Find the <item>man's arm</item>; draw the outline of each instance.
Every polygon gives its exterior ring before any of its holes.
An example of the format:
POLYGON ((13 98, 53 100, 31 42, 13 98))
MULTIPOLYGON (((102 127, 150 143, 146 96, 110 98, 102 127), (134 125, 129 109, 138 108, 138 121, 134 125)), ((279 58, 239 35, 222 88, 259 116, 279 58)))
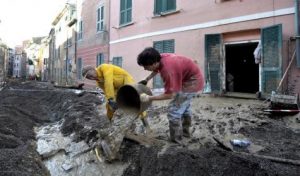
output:
POLYGON ((168 94, 164 93, 165 94, 161 94, 156 96, 149 96, 149 100, 153 100, 151 101, 156 100, 165 100, 170 99, 174 96, 173 95, 172 93, 168 94))
POLYGON ((145 78, 145 79, 147 82, 152 79, 155 75, 157 75, 158 72, 154 72, 154 70, 150 75, 145 78))
POLYGON ((149 80, 150 80, 158 73, 156 72, 152 72, 149 76, 142 80, 137 83, 142 84, 146 86, 149 80))

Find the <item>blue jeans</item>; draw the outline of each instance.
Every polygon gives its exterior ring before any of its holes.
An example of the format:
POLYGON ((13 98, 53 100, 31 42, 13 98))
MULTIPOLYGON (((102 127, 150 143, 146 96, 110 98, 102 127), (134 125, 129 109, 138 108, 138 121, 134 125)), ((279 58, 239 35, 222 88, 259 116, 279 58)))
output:
POLYGON ((172 99, 168 106, 168 117, 169 121, 176 121, 178 122, 182 120, 181 118, 184 116, 191 116, 191 107, 190 109, 192 98, 197 94, 195 93, 187 93, 179 92, 178 94, 177 92, 173 100, 172 99))

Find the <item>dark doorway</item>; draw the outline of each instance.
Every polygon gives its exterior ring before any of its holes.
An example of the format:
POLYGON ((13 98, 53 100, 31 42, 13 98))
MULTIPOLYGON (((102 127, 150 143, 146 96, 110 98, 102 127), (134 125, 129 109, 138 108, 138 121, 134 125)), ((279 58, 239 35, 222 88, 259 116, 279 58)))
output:
POLYGON ((225 45, 226 57, 226 91, 229 92, 254 93, 259 92, 259 64, 256 64, 253 53, 258 44, 256 41, 252 43, 232 44, 225 45))

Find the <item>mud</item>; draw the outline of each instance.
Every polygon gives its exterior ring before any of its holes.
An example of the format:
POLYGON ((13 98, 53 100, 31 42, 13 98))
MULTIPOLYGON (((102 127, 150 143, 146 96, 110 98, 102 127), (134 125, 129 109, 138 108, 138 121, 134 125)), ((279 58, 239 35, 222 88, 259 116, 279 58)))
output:
MULTIPOLYGON (((300 165, 289 162, 280 162, 256 156, 266 156, 293 161, 300 161, 300 121, 298 115, 291 115, 279 116, 262 111, 269 105, 264 101, 240 99, 213 97, 202 95, 194 99, 193 110, 192 136, 190 139, 184 138, 185 146, 177 145, 169 142, 169 136, 168 123, 166 115, 168 101, 154 103, 149 109, 148 118, 152 133, 146 135, 140 131, 142 125, 139 119, 135 121, 136 129, 134 133, 144 136, 145 140, 152 138, 160 141, 159 145, 145 145, 125 138, 120 148, 119 161, 107 163, 113 167, 121 164, 127 167, 124 172, 119 172, 115 175, 127 175, 131 176, 140 175, 146 176, 151 175, 245 175, 300 175, 300 165), (241 149, 233 146, 229 143, 230 139, 248 139, 251 143, 250 147, 241 149), (214 138, 219 139, 229 150, 217 144, 214 138)), ((51 175, 43 163, 52 156, 42 156, 37 152, 35 128, 61 122, 60 132, 74 143, 79 144, 83 142, 87 144, 87 148, 93 148, 97 143, 110 124, 105 115, 105 109, 100 97, 90 93, 79 94, 71 90, 54 88, 51 84, 40 82, 26 82, 10 81, 0 92, 0 175, 51 175)), ((94 160, 93 162, 101 168, 101 162, 94 160)), ((95 156, 91 149, 87 154, 95 156)))

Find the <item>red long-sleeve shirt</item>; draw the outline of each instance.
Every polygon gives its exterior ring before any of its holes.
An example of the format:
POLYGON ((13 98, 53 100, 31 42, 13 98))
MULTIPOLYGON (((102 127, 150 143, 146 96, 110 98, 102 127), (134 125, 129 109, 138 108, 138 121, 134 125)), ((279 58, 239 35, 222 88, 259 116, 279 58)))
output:
POLYGON ((162 53, 161 56, 160 66, 158 70, 164 82, 165 93, 174 93, 182 91, 183 92, 197 92, 203 89, 204 83, 204 79, 203 75, 198 66, 194 61, 186 57, 168 53, 162 53))

